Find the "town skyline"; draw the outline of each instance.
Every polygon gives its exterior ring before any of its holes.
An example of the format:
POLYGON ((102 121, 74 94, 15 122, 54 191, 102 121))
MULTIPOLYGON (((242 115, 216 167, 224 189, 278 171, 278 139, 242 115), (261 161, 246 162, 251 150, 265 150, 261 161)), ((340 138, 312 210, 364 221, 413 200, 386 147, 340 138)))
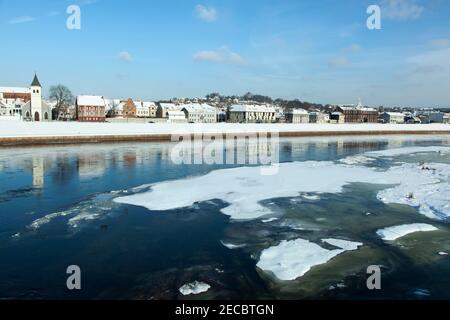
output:
POLYGON ((3 52, 0 86, 27 86, 31 73, 38 72, 46 97, 49 87, 60 83, 68 86, 75 95, 92 94, 115 98, 132 98, 151 101, 168 100, 175 97, 204 97, 207 93, 218 92, 224 95, 242 95, 248 92, 289 100, 297 99, 319 104, 344 104, 355 103, 359 97, 369 106, 449 107, 450 103, 446 89, 450 84, 450 25, 445 12, 449 12, 450 4, 442 1, 383 0, 378 2, 382 9, 382 30, 368 30, 365 25, 367 17, 366 8, 372 1, 343 1, 338 4, 328 1, 319 5, 311 1, 285 1, 281 4, 265 1, 240 3, 236 1, 218 2, 183 1, 171 6, 161 3, 136 3, 131 6, 124 2, 92 1, 80 2, 82 24, 80 30, 69 30, 64 26, 68 16, 65 11, 70 1, 50 1, 40 4, 15 1, 0 1, 0 35, 8 38, 10 48, 21 48, 24 38, 34 50, 7 50, 3 52))

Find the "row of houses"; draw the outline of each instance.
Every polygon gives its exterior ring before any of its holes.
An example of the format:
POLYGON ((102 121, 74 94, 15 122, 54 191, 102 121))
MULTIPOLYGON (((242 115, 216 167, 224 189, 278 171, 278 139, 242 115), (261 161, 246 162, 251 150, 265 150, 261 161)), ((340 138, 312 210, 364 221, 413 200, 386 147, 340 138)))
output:
POLYGON ((398 124, 409 123, 421 123, 425 124, 434 123, 439 123, 450 124, 450 114, 437 111, 433 110, 427 111, 423 111, 419 110, 412 113, 408 112, 403 113, 401 112, 384 112, 379 115, 379 122, 382 123, 398 124))
POLYGON ((170 103, 163 103, 157 104, 153 102, 134 101, 130 99, 123 101, 106 99, 100 96, 90 96, 84 95, 82 96, 77 96, 75 105, 76 111, 76 120, 83 122, 103 122, 110 118, 123 118, 127 119, 138 118, 158 118, 165 119, 169 122, 178 123, 212 123, 217 122, 217 109, 207 104, 192 103, 179 105, 170 103))
MULTIPOLYGON (((227 107, 215 107, 206 103, 179 101, 168 103, 162 102, 158 103, 128 99, 124 100, 107 98, 93 95, 81 95, 76 97, 71 117, 82 122, 105 122, 115 118, 128 120, 139 119, 146 122, 159 121, 175 123, 212 123, 226 121, 236 123, 274 123, 278 122, 297 123, 426 123, 449 123, 449 114, 431 109, 424 109, 411 112, 380 112, 376 109, 362 106, 361 101, 358 105, 336 106, 326 112, 319 110, 289 109, 285 110, 273 105, 248 102, 231 104, 227 107)), ((10 118, 31 121, 51 121, 54 104, 42 99, 42 87, 36 74, 29 87, 0 87, 0 115, 1 119, 10 118)))
POLYGON ((439 111, 433 110, 409 112, 381 112, 381 113, 374 109, 364 108, 361 110, 355 110, 354 108, 344 107, 345 108, 339 107, 334 110, 336 111, 328 112, 315 111, 309 112, 302 109, 296 109, 285 112, 284 116, 285 122, 292 123, 333 123, 337 124, 344 123, 385 123, 389 124, 436 123, 441 123, 450 124, 450 115, 439 111))

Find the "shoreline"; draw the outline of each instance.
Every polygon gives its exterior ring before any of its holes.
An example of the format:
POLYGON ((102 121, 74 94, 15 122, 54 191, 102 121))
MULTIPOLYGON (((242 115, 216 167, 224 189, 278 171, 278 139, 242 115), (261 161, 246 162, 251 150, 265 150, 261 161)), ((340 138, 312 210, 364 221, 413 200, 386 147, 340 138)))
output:
MULTIPOLYGON (((16 137, 0 137, 0 148, 40 146, 89 144, 104 143, 142 142, 172 142, 172 134, 140 134, 138 135, 95 135, 63 136, 48 136, 16 137)), ((297 131, 279 132, 279 138, 310 137, 343 136, 369 136, 392 135, 403 135, 407 134, 416 135, 450 134, 450 130, 446 131, 427 131, 407 130, 397 131, 388 130, 384 131, 297 131)), ((257 135, 265 131, 258 131, 252 132, 237 132, 217 133, 217 136, 221 134, 224 139, 228 135, 234 136, 240 138, 244 138, 249 135, 257 135)), ((193 138, 197 133, 185 133, 193 138)), ((173 133, 179 135, 181 133, 173 133)))
POLYGON ((378 124, 374 123, 358 124, 293 124, 289 123, 261 124, 216 123, 202 124, 134 123, 91 123, 69 122, 30 122, 0 121, 0 147, 70 144, 82 144, 128 142, 171 142, 174 135, 177 142, 179 136, 192 135, 212 135, 225 137, 230 135, 240 137, 251 135, 278 133, 280 138, 287 137, 347 136, 372 135, 393 135, 408 134, 415 135, 450 134, 450 124, 378 124))

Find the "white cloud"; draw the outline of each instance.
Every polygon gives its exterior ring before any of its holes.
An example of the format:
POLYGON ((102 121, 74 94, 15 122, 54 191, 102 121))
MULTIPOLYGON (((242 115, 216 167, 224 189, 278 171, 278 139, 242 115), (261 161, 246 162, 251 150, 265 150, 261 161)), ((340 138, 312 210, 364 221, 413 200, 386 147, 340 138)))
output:
POLYGON ((342 56, 331 59, 328 63, 329 67, 334 68, 350 66, 350 62, 347 57, 343 56, 342 56))
POLYGON ((401 21, 414 20, 420 18, 424 10, 424 7, 418 4, 417 0, 382 0, 380 4, 381 6, 381 12, 382 18, 385 18, 393 20, 401 21))
POLYGON ((36 20, 36 18, 29 16, 19 16, 21 17, 17 17, 8 21, 9 24, 19 24, 24 23, 31 22, 36 20))
POLYGON ((431 40, 430 43, 429 43, 432 48, 437 49, 444 49, 450 47, 450 39, 433 39, 435 40, 431 40))
POLYGON ((121 52, 120 52, 118 56, 119 59, 126 62, 132 62, 133 60, 132 56, 129 52, 125 51, 121 52))
POLYGON ((201 19, 208 22, 214 22, 217 18, 217 12, 215 8, 211 7, 206 7, 202 5, 197 5, 196 8, 197 16, 201 19))
POLYGON ((229 63, 239 65, 245 64, 245 60, 237 53, 230 51, 226 46, 218 50, 204 51, 198 52, 194 54, 193 59, 199 61, 204 61, 220 63, 229 63))

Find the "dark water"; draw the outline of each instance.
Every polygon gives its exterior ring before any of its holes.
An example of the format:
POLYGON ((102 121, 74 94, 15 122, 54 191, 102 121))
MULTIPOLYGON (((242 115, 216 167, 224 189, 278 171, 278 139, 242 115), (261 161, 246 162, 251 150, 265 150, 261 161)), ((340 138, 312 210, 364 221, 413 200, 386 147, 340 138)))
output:
MULTIPOLYGON (((203 202, 188 208, 157 212, 134 206, 114 204, 111 200, 115 195, 139 191, 132 189, 145 184, 203 174, 229 165, 177 165, 171 162, 170 154, 173 144, 140 143, 0 149, 0 298, 63 299, 85 298, 104 299, 172 299, 193 298, 180 295, 178 290, 183 284, 197 280, 209 283, 212 288, 206 293, 195 297, 200 299, 279 298, 325 298, 329 299, 402 298, 413 299, 450 298, 450 258, 438 256, 435 252, 446 249, 450 251, 450 232, 447 224, 433 221, 442 230, 431 237, 425 233, 405 238, 396 246, 383 243, 373 231, 388 225, 431 221, 412 208, 405 206, 388 206, 375 199, 380 186, 362 185, 348 185, 343 193, 326 195, 318 201, 296 203, 287 199, 273 199, 264 204, 283 214, 283 220, 264 224, 260 221, 234 222, 219 212, 225 204, 218 200, 203 202), (277 281, 256 268, 257 256, 264 249, 284 239, 306 238, 314 240, 327 235, 331 229, 334 236, 345 235, 367 244, 355 254, 342 256, 315 268, 302 278, 287 282, 277 281), (383 265, 383 289, 375 292, 367 291, 365 268, 371 264, 383 265), (69 291, 66 287, 66 267, 77 264, 82 269, 82 290, 69 291), (311 225, 311 230, 295 230, 279 223, 298 221, 311 225), (247 243, 245 248, 231 251, 220 242, 247 243), (52 219, 33 228, 33 222, 54 212, 52 219), (368 221, 365 212, 371 212, 373 217, 368 221)), ((450 145, 449 136, 378 137, 301 138, 281 140, 279 161, 334 160, 367 151, 408 146, 429 146, 450 145)))

